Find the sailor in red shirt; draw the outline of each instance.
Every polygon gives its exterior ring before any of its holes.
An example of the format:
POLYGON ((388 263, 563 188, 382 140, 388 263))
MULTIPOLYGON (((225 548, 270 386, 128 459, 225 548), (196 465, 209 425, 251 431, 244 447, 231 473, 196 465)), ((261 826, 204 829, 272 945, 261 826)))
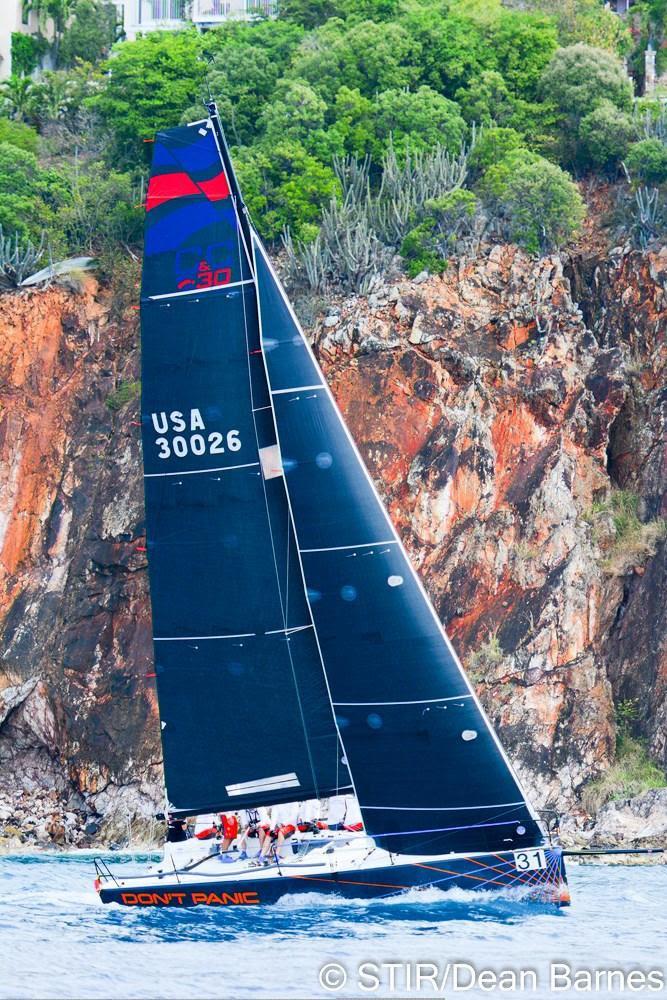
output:
POLYGON ((238 835, 239 831, 239 819, 237 814, 233 813, 224 813, 219 816, 220 822, 197 833, 196 838, 202 840, 212 839, 213 837, 222 838, 219 850, 225 861, 229 861, 234 860, 228 854, 232 844, 238 835))

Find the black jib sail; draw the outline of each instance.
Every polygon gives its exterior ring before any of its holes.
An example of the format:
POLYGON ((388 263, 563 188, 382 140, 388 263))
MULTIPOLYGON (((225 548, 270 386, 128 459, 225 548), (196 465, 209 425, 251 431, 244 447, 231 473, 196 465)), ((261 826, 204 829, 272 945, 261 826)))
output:
POLYGON ((506 757, 485 716, 388 517, 258 238, 253 243, 264 353, 289 501, 313 618, 342 741, 367 830, 383 847, 405 853, 432 854, 453 851, 489 851, 541 844, 544 838, 506 757))
POLYGON ((142 423, 147 531, 156 670, 168 797, 174 813, 189 814, 333 794, 350 786, 333 718, 292 529, 260 345, 254 281, 211 121, 161 132, 156 139, 146 205, 145 256, 142 291, 142 423))

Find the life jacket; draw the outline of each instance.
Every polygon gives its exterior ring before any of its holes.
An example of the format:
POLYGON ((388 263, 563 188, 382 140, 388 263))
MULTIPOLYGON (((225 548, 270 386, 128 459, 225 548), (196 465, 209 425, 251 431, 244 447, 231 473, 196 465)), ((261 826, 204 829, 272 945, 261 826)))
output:
POLYGON ((204 840, 211 839, 217 836, 218 830, 214 825, 213 827, 207 828, 195 834, 196 839, 200 840, 204 840))
POLYGON ((238 836, 239 830, 239 824, 238 817, 235 815, 220 814, 220 818, 222 826, 223 838, 233 840, 238 836))

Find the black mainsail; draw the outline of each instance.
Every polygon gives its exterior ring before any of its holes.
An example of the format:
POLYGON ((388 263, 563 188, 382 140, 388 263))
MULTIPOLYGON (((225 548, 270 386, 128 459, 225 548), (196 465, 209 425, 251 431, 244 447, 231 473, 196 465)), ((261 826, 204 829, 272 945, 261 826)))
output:
POLYGON ((157 135, 147 198, 145 259, 142 290, 142 424, 148 549, 156 672, 168 800, 174 813, 189 814, 332 794, 351 784, 342 757, 303 584, 276 443, 274 424, 260 347, 255 287, 224 168, 210 122, 166 131, 157 135))
POLYGON ((168 795, 180 813, 322 796, 349 785, 348 763, 368 833, 390 850, 420 854, 505 850, 542 844, 543 834, 389 519, 257 235, 239 210, 235 181, 215 118, 158 135, 149 189, 142 315, 143 373, 142 409, 149 556, 157 673, 168 795))

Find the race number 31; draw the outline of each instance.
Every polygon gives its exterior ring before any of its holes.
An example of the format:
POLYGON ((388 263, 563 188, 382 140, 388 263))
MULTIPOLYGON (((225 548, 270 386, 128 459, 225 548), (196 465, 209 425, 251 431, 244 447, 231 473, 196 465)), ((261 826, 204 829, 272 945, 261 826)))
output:
POLYGON ((519 851, 513 852, 515 866, 516 870, 522 872, 539 870, 547 867, 545 852, 540 849, 532 849, 525 851, 519 851))
POLYGON ((207 454, 215 456, 230 452, 237 452, 242 448, 238 429, 231 429, 225 432, 215 431, 208 432, 200 409, 190 409, 189 414, 176 410, 169 412, 163 411, 150 414, 153 427, 158 436, 154 439, 158 450, 158 459, 184 458, 189 455, 200 456, 207 454))

